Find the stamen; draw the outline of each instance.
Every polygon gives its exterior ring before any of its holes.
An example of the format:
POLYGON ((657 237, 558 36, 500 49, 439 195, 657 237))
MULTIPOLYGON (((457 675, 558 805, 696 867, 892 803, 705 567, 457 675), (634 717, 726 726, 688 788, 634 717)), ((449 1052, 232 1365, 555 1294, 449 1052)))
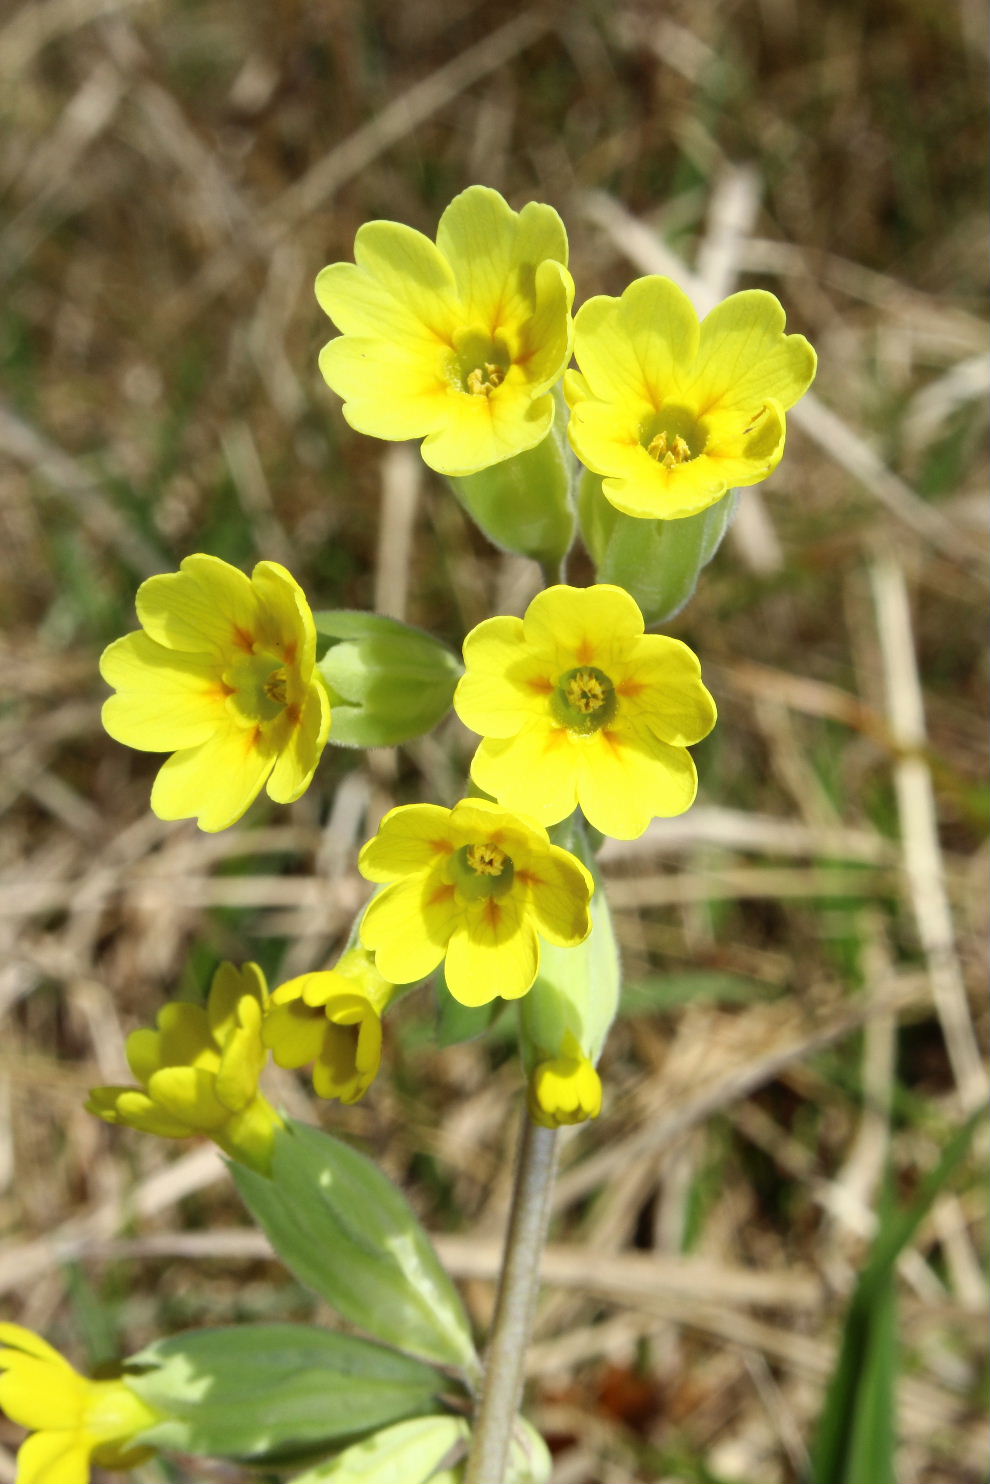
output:
POLYGON ((263 688, 265 695, 276 704, 285 706, 287 698, 287 674, 284 667, 279 667, 271 672, 264 681, 263 688))
POLYGON ((604 705, 606 698, 605 689, 594 673, 586 670, 580 670, 567 682, 566 695, 568 703, 582 713, 589 714, 598 710, 604 705))
POLYGON ((661 431, 653 439, 647 449, 648 454, 662 465, 668 468, 691 460, 692 456, 689 445, 680 434, 675 434, 670 439, 665 431, 661 431))
POLYGON ((481 366, 476 367, 467 374, 466 381, 466 388, 471 394, 476 395, 490 396, 491 392, 501 384, 505 376, 504 368, 494 363, 486 362, 481 366))
POLYGON ((489 843, 468 845, 465 856, 466 864, 477 874, 483 876, 497 877, 501 875, 505 867, 507 856, 499 847, 489 843))

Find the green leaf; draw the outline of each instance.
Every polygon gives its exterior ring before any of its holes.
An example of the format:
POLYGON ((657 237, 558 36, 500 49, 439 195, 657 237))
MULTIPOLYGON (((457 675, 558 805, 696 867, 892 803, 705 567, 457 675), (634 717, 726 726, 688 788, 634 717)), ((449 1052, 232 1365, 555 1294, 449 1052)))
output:
POLYGON ((156 1447, 235 1458, 286 1457, 320 1445, 331 1445, 399 1420, 435 1411, 442 1391, 450 1385, 439 1372, 418 1361, 362 1339, 302 1325, 244 1325, 195 1331, 158 1341, 128 1359, 125 1375, 129 1385, 146 1401, 167 1414, 167 1419, 141 1435, 142 1441, 156 1447))
POLYGON ((330 690, 333 716, 330 739, 335 745, 365 747, 398 745, 430 732, 450 710, 454 690, 463 668, 452 650, 425 631, 381 615, 334 609, 314 614, 318 634, 331 642, 317 665, 330 690))
POLYGON ((456 1368, 473 1381, 480 1371, 465 1311, 427 1236, 402 1194, 370 1160, 322 1131, 290 1120, 287 1127, 276 1133, 270 1179, 236 1163, 230 1169, 242 1197, 288 1268, 346 1318, 378 1339, 425 1359, 456 1368))
POLYGON ((292 1480, 290 1484, 427 1484, 455 1484, 460 1472, 450 1468, 435 1472, 448 1456, 456 1458, 467 1442, 470 1433, 466 1421, 448 1416, 433 1416, 400 1423, 376 1433, 292 1480))
POLYGON ((974 1129, 985 1115, 980 1109, 952 1136, 937 1167, 924 1179, 912 1203, 901 1212, 882 1216, 872 1250, 852 1295, 846 1315, 837 1362, 830 1381, 811 1458, 810 1477, 812 1484, 896 1484, 894 1427, 897 1354, 895 1267, 898 1258, 910 1241, 941 1190, 948 1183, 965 1158, 974 1129))

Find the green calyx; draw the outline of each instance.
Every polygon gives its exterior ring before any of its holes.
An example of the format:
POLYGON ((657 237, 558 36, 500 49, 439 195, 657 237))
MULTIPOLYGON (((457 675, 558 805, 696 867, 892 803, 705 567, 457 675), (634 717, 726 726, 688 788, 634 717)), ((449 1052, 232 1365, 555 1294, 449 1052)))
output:
POLYGON ((558 724, 579 735, 591 735, 611 723, 615 716, 618 704, 614 684, 606 673, 593 666, 581 666, 568 671, 560 676, 550 697, 550 710, 558 724))
POLYGON ((498 847, 487 842, 467 845, 458 850, 451 859, 450 868, 452 881, 462 895, 469 900, 503 897, 513 886, 515 871, 512 860, 498 847))

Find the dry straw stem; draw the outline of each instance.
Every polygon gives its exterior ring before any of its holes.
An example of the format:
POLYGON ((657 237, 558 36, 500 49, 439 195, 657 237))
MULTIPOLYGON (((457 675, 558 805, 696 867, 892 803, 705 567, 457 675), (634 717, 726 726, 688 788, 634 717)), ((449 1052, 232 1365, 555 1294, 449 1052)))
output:
POLYGON ((924 756, 926 741, 923 697, 917 665, 906 582, 902 567, 893 555, 879 556, 871 563, 870 576, 875 602, 890 726, 898 749, 894 771, 906 875, 918 932, 930 974, 935 1002, 963 1108, 970 1111, 984 1104, 989 1083, 974 1033, 966 990, 958 958, 938 830, 936 805, 930 770, 924 756))

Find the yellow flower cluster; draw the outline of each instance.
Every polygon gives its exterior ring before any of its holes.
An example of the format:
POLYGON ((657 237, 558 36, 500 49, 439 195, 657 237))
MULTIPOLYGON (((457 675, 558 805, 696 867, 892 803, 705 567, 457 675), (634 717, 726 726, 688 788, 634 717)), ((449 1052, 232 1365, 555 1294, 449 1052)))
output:
MULTIPOLYGON (((579 810, 601 834, 633 840, 656 818, 680 814, 696 798, 697 774, 689 749, 710 733, 717 715, 694 653, 682 642, 645 631, 643 612, 621 585, 557 586, 541 591, 522 617, 491 617, 469 632, 453 707, 480 739, 471 766, 472 783, 487 797, 463 799, 451 809, 421 803, 392 809, 360 853, 359 869, 378 889, 361 917, 358 941, 333 969, 301 975, 269 993, 260 968, 221 966, 205 1007, 173 1005, 127 1043, 137 1087, 95 1089, 89 1105, 100 1117, 171 1137, 204 1132, 235 1157, 266 1171, 279 1118, 258 1087, 268 1052, 286 1069, 312 1064, 315 1092, 351 1103, 365 1093, 380 1067, 383 1014, 398 986, 442 971, 451 995, 467 1007, 526 996, 539 977, 541 953, 578 947, 590 933, 593 880, 583 863, 546 833, 579 810)), ((587 300, 573 320, 566 231, 551 206, 531 202, 517 213, 494 190, 474 185, 454 199, 440 218, 435 241, 393 221, 368 222, 357 234, 353 263, 333 263, 318 275, 316 297, 341 333, 321 351, 320 367, 354 429, 388 440, 421 439, 423 460, 456 481, 502 465, 500 489, 521 491, 521 520, 539 494, 532 451, 557 446, 555 388, 566 394, 570 445, 620 513, 656 521, 696 516, 733 489, 766 479, 783 455, 786 411, 808 390, 816 354, 802 335, 787 335, 779 301, 761 290, 733 294, 701 321, 686 294, 667 278, 641 277, 620 296, 587 300)), ((330 690, 319 669, 315 618, 295 578, 275 562, 259 561, 250 576, 202 552, 140 586, 136 602, 141 628, 108 646, 100 670, 116 692, 103 706, 110 735, 137 749, 170 752, 152 787, 151 807, 164 821, 194 817, 209 832, 239 820, 263 788, 279 804, 298 799, 312 779, 331 730, 330 690)), ((528 1060, 531 1114, 549 1126, 597 1116, 602 1088, 585 1040, 555 1036, 528 1060)))
POLYGON ((379 1071, 382 1045, 381 1016, 394 992, 361 948, 346 952, 334 970, 307 974, 283 984, 270 995, 260 966, 221 963, 214 976, 206 1006, 173 1002, 160 1011, 157 1030, 140 1029, 128 1036, 127 1057, 139 1087, 104 1086, 91 1090, 87 1109, 106 1121, 173 1139, 205 1134, 230 1156, 266 1174, 270 1171, 272 1144, 282 1120, 259 1087, 269 1050, 280 1067, 295 1068, 314 1062, 314 1088, 320 1097, 351 1103, 362 1097, 379 1071))
POLYGON ((440 218, 436 244, 408 227, 384 220, 368 223, 357 232, 354 262, 325 267, 315 284, 318 302, 343 333, 324 348, 319 362, 327 383, 344 399, 344 416, 356 430, 386 439, 424 438, 422 456, 431 467, 452 477, 476 473, 536 446, 548 432, 553 418, 551 390, 564 372, 573 344, 579 370, 564 374, 571 447, 589 470, 604 476, 604 494, 621 512, 651 519, 677 519, 702 511, 733 488, 761 482, 777 467, 784 449, 785 413, 807 390, 816 372, 815 352, 801 335, 784 335, 784 312, 775 296, 757 289, 731 295, 701 322, 686 294, 669 279, 653 276, 637 280, 617 299, 601 295, 584 303, 572 324, 567 232, 551 207, 533 202, 516 214, 495 191, 475 185, 456 197, 440 218))

